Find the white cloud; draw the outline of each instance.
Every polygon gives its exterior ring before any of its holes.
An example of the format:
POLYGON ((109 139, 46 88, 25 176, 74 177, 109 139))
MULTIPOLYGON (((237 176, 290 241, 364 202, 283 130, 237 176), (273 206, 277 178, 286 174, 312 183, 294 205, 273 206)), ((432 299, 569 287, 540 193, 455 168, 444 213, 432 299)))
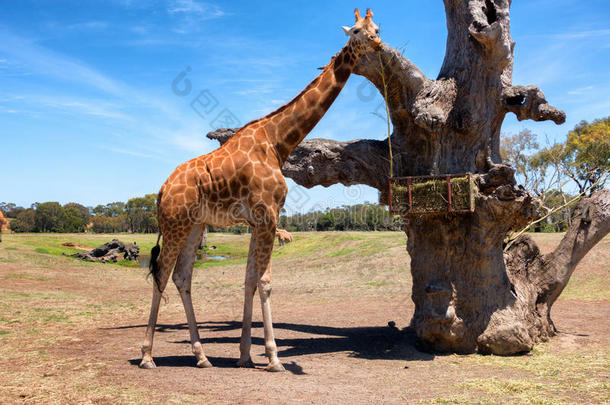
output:
POLYGON ((563 40, 571 40, 594 39, 598 40, 601 37, 605 37, 610 36, 610 29, 600 29, 598 30, 577 30, 569 32, 565 32, 557 34, 550 35, 551 38, 563 40))
POLYGON ((98 149, 126 155, 144 158, 150 159, 149 158, 164 160, 157 155, 145 153, 140 152, 129 149, 114 147, 103 145, 97 145, 97 144, 93 146, 98 149))
POLYGON ((193 132, 189 131, 186 133, 176 133, 172 134, 171 139, 174 144, 179 147, 185 150, 201 155, 211 151, 210 145, 210 141, 206 139, 201 131, 200 136, 193 136, 193 132))
POLYGON ((210 3, 200 2, 193 0, 170 0, 167 11, 171 14, 187 14, 196 15, 200 19, 209 19, 222 17, 227 14, 219 7, 210 3))
POLYGON ((47 107, 53 108, 70 112, 75 112, 81 114, 90 115, 99 117, 129 120, 129 116, 119 111, 120 109, 118 106, 101 100, 83 100, 55 98, 42 98, 39 96, 30 97, 30 100, 39 102, 47 107))
POLYGON ((87 21, 89 22, 84 22, 72 24, 66 26, 67 29, 76 30, 101 30, 106 29, 109 25, 107 22, 103 21, 87 21))
POLYGON ((567 92, 567 94, 572 95, 583 95, 591 93, 594 88, 594 86, 590 85, 591 86, 587 86, 571 90, 567 92))
POLYGON ((170 29, 172 32, 182 35, 199 32, 203 29, 201 22, 203 21, 215 19, 223 17, 228 14, 220 8, 213 4, 205 2, 200 2, 193 0, 170 0, 167 9, 168 14, 173 17, 177 25, 170 29))

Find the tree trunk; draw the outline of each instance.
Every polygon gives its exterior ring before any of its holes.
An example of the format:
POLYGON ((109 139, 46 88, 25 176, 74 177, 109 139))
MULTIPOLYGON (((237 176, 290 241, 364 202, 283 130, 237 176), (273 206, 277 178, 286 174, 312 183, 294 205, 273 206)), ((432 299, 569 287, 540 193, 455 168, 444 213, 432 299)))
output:
MULTIPOLYGON (((510 354, 531 350, 534 344, 553 335, 554 329, 549 314, 552 305, 567 283, 575 266, 588 250, 610 230, 610 194, 602 192, 582 202, 575 214, 582 216, 582 205, 586 203, 587 220, 575 220, 558 248, 551 255, 541 256, 532 239, 521 237, 504 255, 503 242, 512 232, 526 226, 537 215, 530 194, 515 184, 513 168, 502 164, 499 152, 501 126, 506 113, 513 112, 520 119, 551 120, 558 124, 565 122, 565 114, 548 104, 537 86, 512 86, 513 43, 510 37, 509 0, 445 0, 448 34, 445 59, 437 80, 430 80, 411 62, 386 44, 380 52, 388 87, 388 102, 394 130, 391 138, 395 176, 463 173, 474 172, 478 188, 474 214, 407 215, 403 218, 408 236, 407 249, 411 257, 415 311, 411 324, 422 344, 432 350, 510 354)), ((366 184, 381 191, 381 202, 387 202, 389 167, 388 141, 362 140, 347 142, 313 139, 304 141, 289 157, 283 168, 283 173, 305 187, 340 183, 345 185, 366 184)), ((354 72, 369 79, 384 95, 378 54, 369 54, 361 59, 354 72)), ((224 143, 235 130, 221 129, 207 135, 224 143)))

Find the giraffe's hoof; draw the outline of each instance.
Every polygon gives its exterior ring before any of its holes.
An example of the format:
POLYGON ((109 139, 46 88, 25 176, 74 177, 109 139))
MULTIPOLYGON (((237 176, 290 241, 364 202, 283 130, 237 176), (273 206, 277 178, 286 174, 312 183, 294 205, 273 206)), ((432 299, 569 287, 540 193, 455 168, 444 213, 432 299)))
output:
POLYGON ((285 369, 282 364, 278 361, 277 363, 272 363, 265 367, 265 371, 272 372, 278 372, 285 371, 285 369))
POLYGON ((197 363, 197 367, 200 368, 209 368, 213 367, 213 366, 209 360, 205 359, 206 360, 199 360, 197 363))
POLYGON ((156 368, 156 366, 153 360, 142 360, 142 361, 139 365, 140 368, 145 369, 152 369, 156 368))
POLYGON ((250 357, 246 360, 240 360, 237 362, 237 366, 241 368, 255 368, 255 366, 250 357))

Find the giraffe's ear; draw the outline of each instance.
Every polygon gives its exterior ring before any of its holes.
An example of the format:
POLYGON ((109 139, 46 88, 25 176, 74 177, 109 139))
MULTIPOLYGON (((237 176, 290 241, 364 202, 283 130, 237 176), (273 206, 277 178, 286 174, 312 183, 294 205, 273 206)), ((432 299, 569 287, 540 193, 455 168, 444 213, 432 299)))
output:
POLYGON ((351 28, 346 26, 342 26, 342 28, 346 36, 350 36, 350 34, 351 28))

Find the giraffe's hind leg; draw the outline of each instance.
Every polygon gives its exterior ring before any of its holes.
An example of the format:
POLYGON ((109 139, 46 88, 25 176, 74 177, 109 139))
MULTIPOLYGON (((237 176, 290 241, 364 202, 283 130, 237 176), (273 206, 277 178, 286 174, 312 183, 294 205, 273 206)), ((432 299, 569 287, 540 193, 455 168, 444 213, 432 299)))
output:
POLYGON ((159 307, 163 292, 167 284, 168 280, 177 258, 186 240, 188 234, 178 233, 173 233, 169 231, 163 234, 163 238, 161 252, 157 262, 159 267, 157 277, 153 278, 153 294, 150 314, 144 341, 142 347, 142 360, 140 364, 140 368, 149 369, 156 367, 152 357, 152 350, 154 334, 158 317, 159 307))
POLYGON ((196 251, 202 240, 204 225, 199 224, 194 226, 189 235, 178 257, 175 269, 172 277, 174 282, 180 293, 184 307, 188 323, 193 355, 197 357, 197 367, 205 368, 213 366, 207 358, 204 353, 199 334, 191 297, 191 285, 193 268, 196 257, 196 251))
POLYGON ((253 298, 257 288, 257 282, 258 278, 256 270, 256 239, 251 236, 249 253, 247 263, 245 280, 244 299, 244 305, 242 327, 242 332, 240 342, 240 358, 237 363, 238 367, 254 367, 250 354, 251 346, 251 332, 252 322, 253 298))

